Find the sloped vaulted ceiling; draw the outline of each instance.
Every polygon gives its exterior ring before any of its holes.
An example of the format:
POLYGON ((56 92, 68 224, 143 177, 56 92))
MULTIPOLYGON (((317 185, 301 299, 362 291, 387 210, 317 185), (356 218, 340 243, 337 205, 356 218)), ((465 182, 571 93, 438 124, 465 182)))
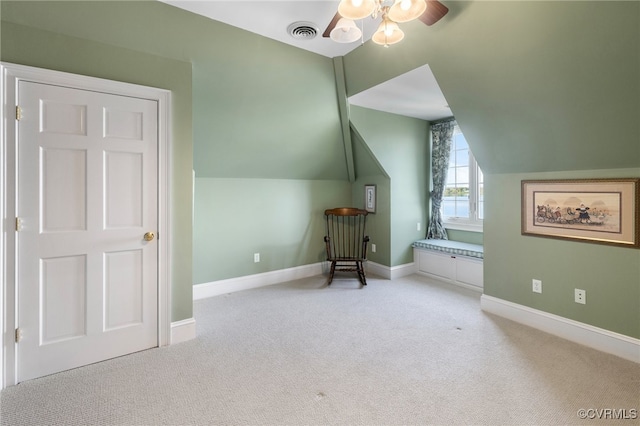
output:
MULTIPOLYGON (((2 21, 68 36, 193 63, 193 165, 198 177, 294 179, 308 180, 348 180, 337 102, 333 64, 330 58, 309 52, 155 1, 67 1, 60 2, 2 1, 2 21)), ((3 39, 3 44, 13 41, 3 39)))
MULTIPOLYGON (((560 2, 446 1, 450 11, 444 21, 429 28, 416 21, 405 24, 406 40, 388 49, 368 43, 344 56, 347 95, 352 95, 428 63, 484 171, 494 173, 630 168, 640 165, 640 2, 610 1, 560 2)), ((2 2, 2 19, 160 55, 194 62, 194 87, 210 89, 211 93, 198 89, 194 97, 232 93, 225 77, 242 87, 235 75, 221 73, 232 59, 246 65, 244 75, 260 75, 265 84, 249 81, 255 90, 246 94, 252 109, 265 105, 245 120, 227 122, 215 111, 200 110, 194 118, 195 146, 206 150, 195 154, 195 161, 205 173, 226 170, 231 174, 240 167, 262 177, 282 177, 282 162, 276 154, 271 162, 255 161, 260 155, 251 155, 252 163, 243 162, 244 152, 257 146, 270 156, 278 150, 257 144, 255 139, 266 140, 279 150, 288 140, 298 151, 284 151, 288 165, 293 155, 302 160, 319 153, 311 168, 300 162, 296 178, 344 179, 344 167, 336 167, 342 155, 330 60, 155 2, 2 2), (288 90, 289 98, 274 97, 268 78, 268 62, 250 60, 270 51, 283 57, 279 64, 310 69, 323 80, 299 78, 288 90), (222 152, 210 144, 220 127, 231 135, 222 152), (303 95, 306 87, 316 87, 323 113, 312 113, 318 103, 303 95), (220 153, 231 154, 239 162, 220 161, 220 153), (323 149, 326 140, 331 140, 331 150, 323 149), (287 141, 279 137, 282 129, 287 135, 287 141), (280 103, 278 108, 269 107, 269 102, 280 103)), ((221 96, 218 104, 222 113, 238 105, 221 96)))
POLYGON ((640 2, 478 2, 448 2, 452 12, 445 25, 430 27, 414 25, 407 29, 405 41, 382 51, 378 46, 366 45, 348 54, 344 59, 348 94, 352 95, 423 64, 429 64, 483 171, 497 173, 627 168, 640 167, 640 17, 640 2))

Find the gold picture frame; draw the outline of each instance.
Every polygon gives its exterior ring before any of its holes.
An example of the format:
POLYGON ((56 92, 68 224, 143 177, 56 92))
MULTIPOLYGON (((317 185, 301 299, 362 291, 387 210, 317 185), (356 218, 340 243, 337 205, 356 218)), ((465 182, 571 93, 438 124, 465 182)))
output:
POLYGON ((635 248, 640 248, 640 178, 622 178, 618 179, 531 180, 521 181, 522 210, 521 231, 522 235, 562 239, 635 248))

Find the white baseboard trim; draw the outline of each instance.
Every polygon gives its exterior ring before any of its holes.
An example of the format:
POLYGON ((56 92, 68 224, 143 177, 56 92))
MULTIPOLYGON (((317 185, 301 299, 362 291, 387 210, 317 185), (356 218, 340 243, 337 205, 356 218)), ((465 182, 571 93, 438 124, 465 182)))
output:
MULTIPOLYGON (((324 274, 328 271, 328 262, 321 262, 317 263, 263 273, 193 285, 193 300, 198 300, 229 293, 261 287, 280 283, 324 274)), ((364 264, 366 273, 370 273, 386 279, 393 279, 414 274, 417 266, 413 263, 391 267, 368 261, 364 264)))
POLYGON ((390 280, 414 274, 417 269, 416 263, 411 263, 390 267, 373 262, 368 261, 364 264, 366 273, 370 273, 386 279, 390 279, 390 280))
POLYGON ((317 263, 263 273, 199 284, 193 285, 193 299, 198 300, 233 292, 251 289, 280 283, 309 277, 323 274, 323 266, 326 262, 317 263))
POLYGON ((171 345, 187 341, 196 338, 196 329, 195 325, 196 323, 194 318, 188 318, 188 319, 177 321, 171 323, 171 332, 170 343, 171 345))
POLYGON ((465 283, 458 281, 447 279, 442 277, 418 270, 416 273, 418 275, 424 276, 438 281, 444 283, 451 285, 468 289, 479 293, 483 293, 483 287, 478 286, 465 283))
POLYGON ((569 340, 640 364, 640 340, 566 318, 483 294, 481 300, 481 309, 485 311, 569 340))

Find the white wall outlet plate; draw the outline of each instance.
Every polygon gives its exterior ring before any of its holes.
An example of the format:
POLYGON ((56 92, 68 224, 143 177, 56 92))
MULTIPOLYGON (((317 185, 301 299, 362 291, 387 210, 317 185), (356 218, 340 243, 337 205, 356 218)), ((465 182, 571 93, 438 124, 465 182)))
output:
POLYGON ((581 304, 586 304, 586 290, 579 289, 575 289, 575 302, 581 304))
POLYGON ((537 279, 532 279, 532 291, 535 293, 542 293, 542 281, 537 279))

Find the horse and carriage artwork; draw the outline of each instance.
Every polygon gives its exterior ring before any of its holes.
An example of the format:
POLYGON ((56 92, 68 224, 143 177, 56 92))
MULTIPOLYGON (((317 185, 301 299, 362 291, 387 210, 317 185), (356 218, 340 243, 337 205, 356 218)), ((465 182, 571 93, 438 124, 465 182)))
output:
POLYGON ((575 240, 640 248, 640 178, 623 178, 619 179, 548 180, 522 180, 522 235, 528 235, 575 240))
MULTIPOLYGON (((608 225, 607 228, 612 232, 616 232, 620 225, 619 216, 619 211, 613 210, 615 206, 619 205, 619 199, 607 204, 603 198, 608 198, 609 194, 596 194, 594 202, 584 201, 585 194, 562 194, 566 199, 560 205, 556 200, 558 194, 544 193, 546 194, 535 194, 546 200, 541 204, 536 204, 535 221, 539 224, 578 225, 603 226, 608 225)), ((590 194, 589 198, 593 198, 594 194, 590 194)))

